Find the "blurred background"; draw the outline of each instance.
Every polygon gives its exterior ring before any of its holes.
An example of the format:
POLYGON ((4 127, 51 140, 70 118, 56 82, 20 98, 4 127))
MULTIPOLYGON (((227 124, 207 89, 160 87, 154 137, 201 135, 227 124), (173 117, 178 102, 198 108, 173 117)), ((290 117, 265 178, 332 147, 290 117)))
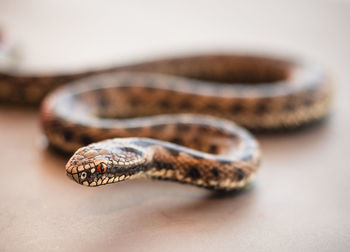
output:
POLYGON ((327 69, 336 87, 333 112, 325 124, 300 132, 273 136, 259 135, 264 157, 260 173, 252 189, 237 195, 218 197, 204 190, 166 182, 135 181, 90 190, 69 181, 63 172, 66 159, 46 150, 42 144, 36 109, 0 106, 0 144, 2 180, 0 194, 0 251, 69 251, 73 250, 143 251, 279 251, 350 251, 349 153, 350 95, 350 0, 293 1, 175 0, 126 1, 28 0, 0 0, 0 27, 9 41, 13 41, 16 47, 16 66, 31 71, 67 71, 131 63, 166 56, 218 51, 261 52, 310 60, 322 65, 327 69))

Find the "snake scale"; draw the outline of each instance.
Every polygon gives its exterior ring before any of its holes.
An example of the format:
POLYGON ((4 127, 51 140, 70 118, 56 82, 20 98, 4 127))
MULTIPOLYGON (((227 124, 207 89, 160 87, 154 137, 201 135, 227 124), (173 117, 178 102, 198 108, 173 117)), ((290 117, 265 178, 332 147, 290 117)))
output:
POLYGON ((230 190, 244 187, 254 178, 260 161, 260 150, 257 141, 244 127, 253 130, 275 130, 296 128, 323 118, 328 112, 331 99, 332 85, 323 71, 317 66, 296 61, 253 55, 211 54, 166 59, 100 70, 58 75, 50 75, 28 74, 16 71, 1 71, 0 76, 0 100, 4 102, 31 104, 37 104, 42 101, 40 117, 43 130, 51 145, 66 152, 75 152, 66 165, 66 174, 79 183, 90 187, 108 184, 138 177, 147 177, 171 180, 216 190, 230 190))

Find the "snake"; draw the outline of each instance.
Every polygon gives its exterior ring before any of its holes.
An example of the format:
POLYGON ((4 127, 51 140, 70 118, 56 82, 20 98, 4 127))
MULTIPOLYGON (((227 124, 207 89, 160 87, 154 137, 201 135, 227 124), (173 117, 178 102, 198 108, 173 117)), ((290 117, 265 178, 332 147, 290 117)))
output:
POLYGON ((92 187, 119 182, 135 178, 149 178, 169 180, 215 190, 230 191, 247 187, 255 177, 261 161, 261 150, 257 141, 250 131, 261 130, 274 131, 296 129, 322 119, 328 114, 332 98, 332 84, 327 75, 320 66, 302 61, 262 55, 222 53, 215 54, 202 54, 167 58, 140 63, 88 71, 56 74, 52 73, 41 74, 1 69, 0 74, 0 101, 9 103, 32 104, 40 104, 40 120, 43 131, 51 146, 64 152, 74 153, 66 165, 66 175, 81 185, 92 187))

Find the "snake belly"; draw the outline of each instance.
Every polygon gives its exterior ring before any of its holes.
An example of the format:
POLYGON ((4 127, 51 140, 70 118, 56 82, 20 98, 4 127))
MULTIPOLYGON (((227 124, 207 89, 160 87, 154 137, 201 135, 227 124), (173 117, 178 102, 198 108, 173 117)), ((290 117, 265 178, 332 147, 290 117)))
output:
POLYGON ((117 182, 136 177, 148 177, 172 180, 217 190, 230 190, 244 187, 254 178, 260 161, 260 150, 255 138, 241 126, 254 130, 275 130, 297 128, 323 118, 329 110, 332 90, 332 85, 322 70, 318 66, 279 59, 256 56, 234 55, 201 55, 189 57, 173 58, 134 65, 80 73, 55 76, 26 76, 14 73, 1 73, 0 90, 6 90, 7 94, 13 94, 13 90, 23 90, 16 96, 1 95, 0 99, 7 102, 36 103, 45 97, 41 107, 41 121, 44 132, 51 145, 66 152, 76 152, 68 162, 66 168, 67 175, 79 183, 88 186, 95 186, 117 182))

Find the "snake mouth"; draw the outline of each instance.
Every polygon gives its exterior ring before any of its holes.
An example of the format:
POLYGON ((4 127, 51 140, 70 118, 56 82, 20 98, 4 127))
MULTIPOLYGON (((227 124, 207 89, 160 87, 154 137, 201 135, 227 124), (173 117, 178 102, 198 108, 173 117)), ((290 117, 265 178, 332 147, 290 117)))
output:
POLYGON ((65 171, 66 169, 66 175, 71 179, 76 182, 80 184, 81 182, 80 174, 77 168, 73 166, 72 166, 68 163, 67 162, 65 169, 66 167, 65 171))
POLYGON ((69 178, 77 183, 85 186, 92 187, 119 182, 129 179, 132 175, 130 174, 120 174, 111 176, 112 174, 106 175, 108 174, 99 174, 102 176, 96 176, 92 178, 91 179, 91 174, 95 173, 95 168, 87 169, 79 172, 78 169, 73 166, 71 166, 67 164, 66 169, 66 174, 69 178), (82 177, 83 173, 85 173, 85 177, 82 177))
POLYGON ((66 170, 66 175, 71 179, 78 183, 79 183, 79 174, 77 173, 70 173, 67 171, 66 170))
POLYGON ((102 185, 109 184, 117 182, 121 182, 129 179, 133 176, 130 175, 122 175, 110 177, 108 176, 104 176, 97 178, 95 178, 89 181, 90 180, 82 180, 79 175, 79 173, 71 173, 67 171, 66 174, 70 179, 78 183, 79 184, 90 187, 100 186, 102 185))

